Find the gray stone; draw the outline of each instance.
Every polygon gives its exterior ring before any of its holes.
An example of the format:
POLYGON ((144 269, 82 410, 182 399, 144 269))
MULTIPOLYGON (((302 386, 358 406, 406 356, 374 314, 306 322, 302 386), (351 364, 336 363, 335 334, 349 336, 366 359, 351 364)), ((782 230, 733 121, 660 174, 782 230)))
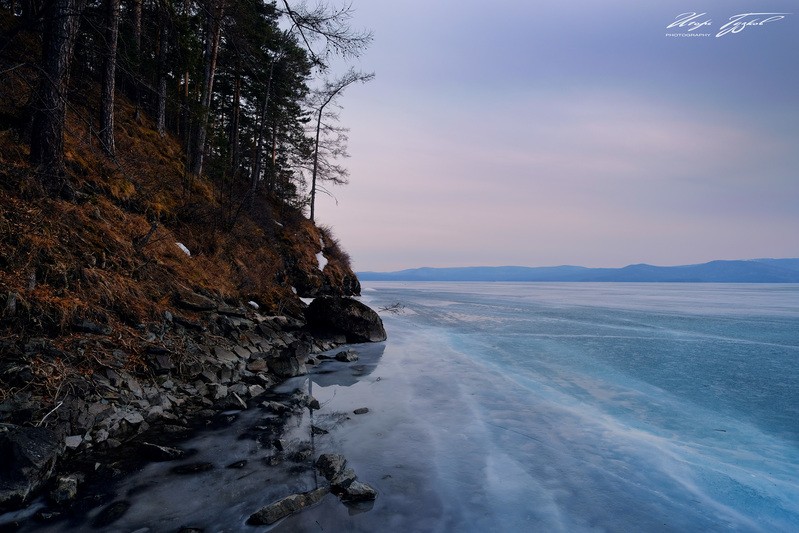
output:
POLYGON ((265 371, 267 368, 267 362, 263 359, 255 359, 249 363, 246 368, 250 371, 256 373, 265 371))
POLYGON ((210 395, 213 400, 220 400, 224 398, 228 395, 228 387, 224 385, 220 384, 209 384, 208 387, 210 395))
POLYGON ((281 519, 319 502, 329 491, 329 487, 322 487, 312 491, 291 495, 266 506, 250 516, 248 523, 252 525, 270 525, 281 519))
POLYGON ((77 449, 81 445, 83 441, 83 437, 79 435, 74 435, 72 436, 68 436, 64 438, 64 443, 66 447, 70 449, 77 449))
POLYGON ((250 350, 249 350, 243 346, 237 345, 233 347, 233 351, 237 356, 245 360, 250 358, 251 354, 250 350))
POLYGON ((377 495, 377 491, 368 484, 355 480, 348 485, 340 496, 343 502, 353 502, 372 501, 376 499, 377 495))
POLYGON ((176 304, 180 307, 188 310, 197 311, 211 311, 216 310, 217 306, 214 301, 204 296, 194 293, 186 293, 179 295, 176 299, 176 304))
POLYGON ((353 410, 355 411, 352 412, 357 415, 365 414, 369 412, 369 409, 365 407, 364 407, 353 410))
POLYGON ((252 385, 248 387, 248 389, 250 397, 255 397, 260 395, 264 393, 265 391, 264 387, 261 386, 256 384, 257 385, 252 385))
POLYGON ((346 460, 344 456, 340 454, 335 454, 329 453, 320 455, 315 464, 318 471, 329 481, 330 481, 342 473, 346 465, 346 460))
POLYGON ((338 361, 343 362, 354 362, 358 360, 358 355, 356 351, 350 350, 345 350, 335 354, 334 358, 338 361))
POLYGON ((331 485, 334 493, 338 494, 342 492, 350 486, 355 481, 357 477, 353 469, 349 468, 345 468, 344 470, 330 480, 331 485))
POLYGON ((219 346, 215 346, 213 350, 215 357, 220 361, 224 363, 236 363, 239 359, 237 355, 231 351, 225 348, 219 346))

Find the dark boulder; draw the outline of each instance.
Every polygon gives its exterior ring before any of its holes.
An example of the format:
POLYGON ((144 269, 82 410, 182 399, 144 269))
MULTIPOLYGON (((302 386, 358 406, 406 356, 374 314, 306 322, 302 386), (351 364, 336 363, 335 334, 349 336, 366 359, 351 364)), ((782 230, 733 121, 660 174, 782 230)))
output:
POLYGON ((34 427, 26 428, 18 427, 0 434, 0 504, 0 510, 16 508, 25 504, 33 493, 43 486, 52 474, 58 457, 63 450, 63 441, 52 431, 46 428, 34 427))
POLYGON ((349 298, 327 296, 314 299, 306 310, 305 314, 308 326, 313 332, 330 336, 342 335, 346 337, 347 342, 353 343, 385 341, 387 337, 382 321, 376 312, 359 301, 349 298))

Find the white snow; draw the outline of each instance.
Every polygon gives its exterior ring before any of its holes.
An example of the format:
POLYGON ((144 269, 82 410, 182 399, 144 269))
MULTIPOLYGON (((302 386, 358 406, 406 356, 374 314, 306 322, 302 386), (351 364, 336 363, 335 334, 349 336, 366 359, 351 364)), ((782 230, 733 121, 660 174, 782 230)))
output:
POLYGON ((260 306, 254 301, 247 301, 248 305, 250 305, 253 309, 258 310, 260 306))
POLYGON ((296 288, 292 286, 291 289, 291 290, 294 294, 298 294, 298 292, 296 288))
MULTIPOLYGON (((323 271, 328 262, 327 258, 324 255, 323 251, 316 254, 316 256, 318 263, 318 270, 323 271)), ((320 237, 320 243, 322 250, 323 250, 325 246, 324 241, 322 237, 320 237)))
POLYGON ((300 298, 301 301, 307 305, 311 305, 309 304, 314 301, 315 298, 300 298))
POLYGON ((187 247, 183 244, 179 242, 176 242, 176 244, 187 256, 191 256, 191 253, 187 247))

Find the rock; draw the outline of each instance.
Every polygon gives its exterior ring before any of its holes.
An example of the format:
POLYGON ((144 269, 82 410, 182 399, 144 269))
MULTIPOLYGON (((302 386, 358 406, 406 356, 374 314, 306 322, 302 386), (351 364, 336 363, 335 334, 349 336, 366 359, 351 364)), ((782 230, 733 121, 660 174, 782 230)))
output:
POLYGON ((248 462, 245 458, 244 460, 240 460, 230 464, 226 466, 226 468, 231 469, 239 469, 244 468, 247 464, 248 462))
POLYGON ((353 502, 372 501, 376 499, 377 495, 377 491, 368 484, 355 480, 350 483, 344 490, 340 497, 345 502, 353 502))
POLYGON ((311 396, 309 396, 306 401, 306 406, 311 410, 317 410, 321 409, 321 406, 319 401, 315 398, 311 396))
POLYGON ((160 375, 169 373, 175 369, 175 366, 168 354, 164 353, 156 354, 151 357, 150 362, 152 366, 156 373, 160 375))
POLYGON ((312 331, 326 335, 345 335, 348 342, 354 343, 363 342, 378 342, 386 340, 387 336, 381 319, 377 313, 359 301, 349 298, 324 296, 314 300, 305 311, 308 327, 312 331))
POLYGON ((346 460, 344 456, 340 454, 335 454, 329 453, 320 455, 315 464, 318 471, 329 481, 330 481, 343 472, 346 465, 346 460))
POLYGON ((291 343, 288 347, 281 349, 276 357, 269 362, 269 366, 273 373, 282 378, 294 377, 307 374, 308 373, 305 361, 309 354, 309 349, 306 343, 296 341, 291 343))
POLYGON ((358 355, 356 351, 350 350, 345 350, 335 354, 334 358, 338 361, 343 362, 354 362, 358 360, 358 355))
POLYGON ((182 308, 193 311, 211 311, 216 310, 217 306, 214 301, 204 296, 191 292, 193 293, 187 293, 181 294, 176 297, 176 304, 182 308))
POLYGON ((80 332, 96 334, 103 335, 107 335, 111 333, 112 329, 107 326, 101 326, 91 321, 85 319, 77 323, 73 324, 73 329, 80 332))
POLYGON ((236 363, 239 361, 239 357, 233 352, 225 348, 219 346, 215 346, 213 350, 215 356, 220 362, 227 363, 236 363))
POLYGON ((228 394, 228 387, 225 385, 214 383, 208 385, 208 390, 209 388, 211 398, 214 400, 220 400, 226 398, 228 394))
POLYGON ((255 384, 256 385, 249 385, 248 390, 250 397, 256 397, 264 393, 265 392, 265 388, 259 385, 255 384))
POLYGON ((0 510, 15 508, 24 504, 32 494, 47 481, 52 473, 59 455, 63 449, 63 441, 51 430, 39 427, 27 428, 16 427, 8 431, 0 434, 0 490, 0 510))
POLYGON ((83 441, 83 437, 79 435, 75 435, 73 436, 68 436, 64 438, 64 443, 67 449, 77 449, 81 445, 83 441))
POLYGON ((246 310, 242 308, 238 307, 234 307, 227 305, 221 305, 216 309, 219 314, 241 318, 246 318, 246 310))
POLYGON ((355 481, 357 477, 353 469, 347 468, 330 480, 332 490, 335 494, 340 495, 345 492, 348 487, 355 481))
POLYGON ((369 412, 369 409, 365 407, 364 407, 353 410, 355 411, 352 412, 357 415, 365 414, 369 412))
POLYGON ((246 368, 251 372, 257 373, 265 371, 267 368, 267 362, 263 359, 255 359, 248 364, 246 368))
POLYGON ((311 425, 311 430, 312 434, 317 435, 322 435, 329 434, 329 431, 317 426, 313 425, 311 425))
POLYGON ((322 487, 312 491, 291 495, 266 506, 249 517, 248 524, 255 525, 270 525, 285 517, 317 503, 329 492, 329 487, 322 487))
POLYGON ((139 450, 143 456, 153 461, 169 461, 183 458, 187 453, 183 450, 178 448, 158 445, 156 444, 146 442, 142 442, 139 448, 139 450))
POLYGON ((61 477, 57 480, 56 487, 50 492, 50 498, 56 505, 62 505, 71 501, 74 500, 77 494, 78 482, 78 476, 74 474, 65 477, 61 477))

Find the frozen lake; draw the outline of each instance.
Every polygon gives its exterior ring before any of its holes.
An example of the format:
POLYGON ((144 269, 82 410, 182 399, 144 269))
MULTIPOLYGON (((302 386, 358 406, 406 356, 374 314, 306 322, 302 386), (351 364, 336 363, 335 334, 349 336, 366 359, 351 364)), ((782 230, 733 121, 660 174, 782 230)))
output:
POLYGON ((381 494, 370 513, 351 514, 333 500, 281 524, 281 530, 525 531, 799 531, 799 285, 372 283, 364 293, 364 300, 375 308, 398 302, 405 306, 404 314, 384 316, 390 339, 371 373, 348 387, 322 381, 313 384, 313 393, 329 411, 347 411, 364 405, 372 410, 332 436, 328 444, 348 457, 361 478, 374 484, 381 494))

